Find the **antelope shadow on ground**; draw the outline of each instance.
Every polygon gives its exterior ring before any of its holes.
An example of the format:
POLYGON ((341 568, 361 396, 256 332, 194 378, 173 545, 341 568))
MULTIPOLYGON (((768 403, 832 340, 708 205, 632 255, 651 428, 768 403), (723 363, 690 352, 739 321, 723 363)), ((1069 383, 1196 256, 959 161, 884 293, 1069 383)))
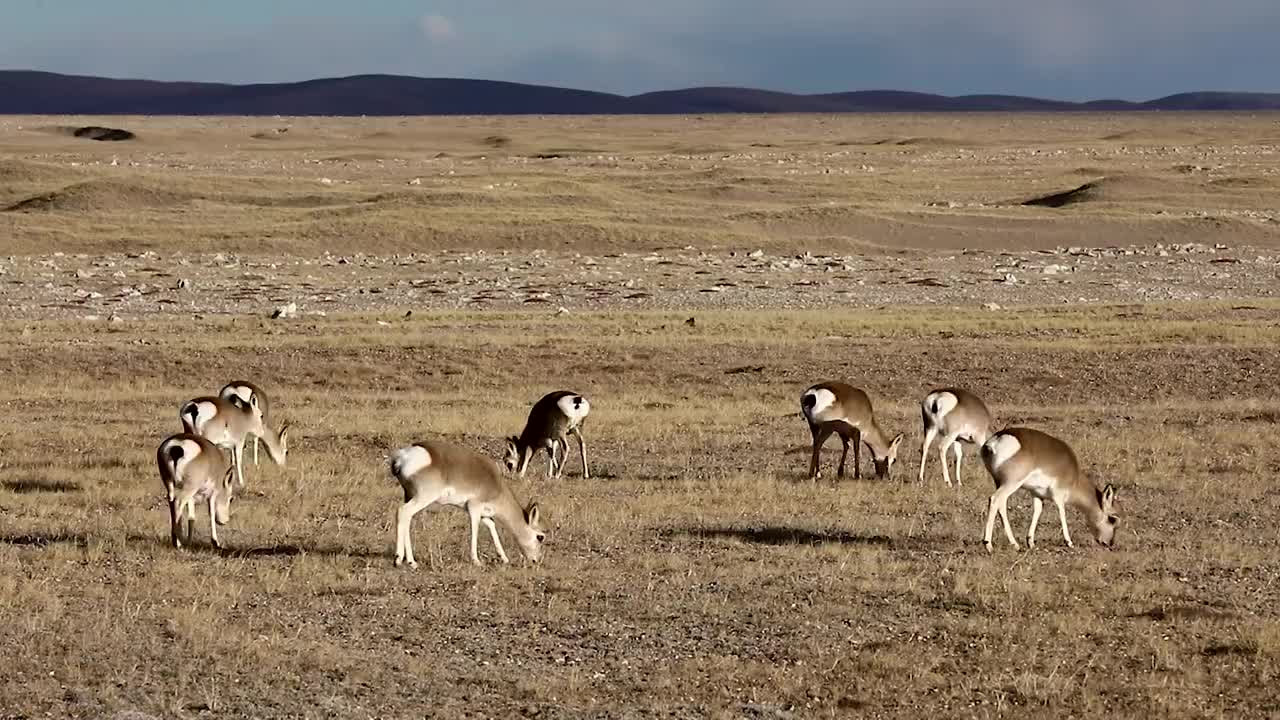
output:
POLYGON ((77 483, 68 481, 50 480, 38 478, 23 478, 0 482, 0 486, 12 492, 20 494, 37 493, 61 493, 82 492, 82 487, 77 483))
MULTIPOLYGON (((26 546, 31 547, 45 548, 51 545, 64 544, 80 547, 87 547, 94 537, 83 533, 53 532, 43 532, 37 531, 25 533, 10 533, 0 534, 0 545, 26 546)), ((129 534, 124 537, 127 544, 158 544, 162 542, 168 543, 168 536, 162 537, 149 535, 129 534)), ((101 537, 98 541, 104 541, 109 538, 101 537)))
POLYGON ((785 526, 767 526, 746 528, 728 527, 709 527, 677 528, 667 531, 667 534, 706 539, 733 539, 750 543, 766 545, 808 545, 826 544, 893 546, 893 539, 883 535, 868 535, 838 531, 827 531, 821 532, 785 526))

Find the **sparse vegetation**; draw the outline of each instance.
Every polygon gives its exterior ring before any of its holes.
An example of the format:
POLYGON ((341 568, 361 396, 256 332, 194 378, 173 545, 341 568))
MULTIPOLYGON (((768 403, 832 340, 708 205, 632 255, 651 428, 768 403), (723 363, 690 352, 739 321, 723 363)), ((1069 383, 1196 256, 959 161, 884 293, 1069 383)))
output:
MULTIPOLYGON (((980 283, 1011 294, 1004 309, 849 302, 789 310, 779 298, 802 297, 806 287, 893 279, 923 300, 952 288, 905 284, 903 267, 926 255, 938 266, 1002 212, 1037 227, 1061 216, 1079 228, 1131 228, 1090 245, 1126 245, 1151 230, 1124 197, 1102 211, 1085 202, 1069 208, 926 208, 938 196, 1022 198, 1074 185, 1070 168, 1122 162, 1072 150, 1051 165, 1026 157, 993 168, 951 158, 958 147, 866 146, 867 154, 832 157, 833 168, 875 164, 874 179, 792 174, 857 125, 576 119, 571 133, 627 160, 559 159, 454 166, 454 177, 425 172, 439 150, 474 153, 478 137, 508 132, 522 147, 568 147, 568 138, 527 121, 420 121, 431 155, 395 161, 349 159, 350 176, 306 156, 350 158, 373 143, 349 124, 307 120, 269 144, 248 137, 269 123, 232 120, 209 136, 243 138, 243 153, 193 148, 174 167, 109 166, 100 145, 66 137, 6 134, 0 206, 84 182, 117 183, 135 199, 160 192, 193 196, 179 206, 110 208, 98 184, 74 210, 0 212, 0 232, 39 258, 0 261, 0 717, 110 717, 126 710, 160 717, 1264 717, 1276 712, 1274 681, 1280 674, 1277 368, 1280 301, 1233 283, 1273 267, 1253 258, 1275 254, 1262 220, 1230 253, 1140 258, 1105 271, 1192 279, 1222 296, 1190 302, 1026 305, 1026 281, 1005 287, 987 266, 980 283), (424 230, 481 220, 530 229, 574 218, 617 227, 641 221, 669 229, 616 252, 667 246, 677 228, 700 232, 689 258, 743 234, 745 247, 793 248, 841 234, 837 225, 760 224, 733 228, 723 218, 728 212, 813 213, 838 196, 852 213, 892 217, 901 234, 873 239, 914 247, 912 256, 849 243, 863 265, 814 271, 795 295, 754 295, 750 306, 723 292, 719 307, 620 310, 585 298, 560 313, 554 303, 477 308, 457 300, 458 287, 479 282, 470 264, 363 265, 351 260, 390 216, 368 216, 319 241, 281 228, 337 222, 365 199, 387 192, 403 237, 374 243, 427 254, 444 247, 502 246, 486 226, 461 240, 424 230), (580 391, 593 403, 588 424, 591 480, 570 461, 564 479, 545 481, 544 463, 514 485, 550 530, 542 564, 469 564, 464 512, 423 513, 414 525, 417 572, 392 567, 396 507, 402 497, 385 455, 414 441, 437 436, 501 458, 505 440, 545 391, 580 391), (999 425, 1031 423, 1069 441, 1097 483, 1116 485, 1120 522, 1113 551, 1093 547, 1078 515, 1069 514, 1077 550, 1066 550, 1050 514, 1034 552, 981 550, 982 521, 992 482, 967 452, 961 488, 916 484, 921 399, 931 387, 969 385, 980 391, 999 425), (196 548, 175 552, 154 454, 158 440, 178 430, 177 405, 237 378, 259 381, 271 396, 272 421, 290 424, 289 465, 247 466, 248 488, 213 551, 198 531, 196 548), (885 431, 906 433, 893 481, 806 482, 809 431, 800 415, 799 392, 820 379, 844 379, 868 390, 885 431), (809 159, 779 166, 774 157, 680 160, 657 146, 764 137, 809 159), (110 283, 154 306, 116 322, 86 320, 68 283, 110 283), (305 306, 293 318, 266 319, 297 287, 341 298, 305 306), (708 185, 778 190, 778 199, 716 199, 708 185), (346 254, 292 270, 288 286, 265 274, 328 249, 346 254), (405 177, 423 176, 423 192, 449 193, 438 203, 401 195, 405 177), (483 184, 518 183, 508 198, 485 204, 483 184), (223 294, 258 315, 219 315, 223 294), (208 259, 227 245, 253 262, 208 259), (149 244, 163 256, 104 254, 149 244), (381 291, 411 278, 421 296, 381 291)), ((1038 145, 1022 124, 982 151, 1022 158, 1024 148, 1069 148, 1079 136, 1133 131, 1156 139, 1176 125, 1100 118, 1037 119, 1038 145)), ((208 120, 129 120, 143 132, 130 149, 140 163, 183 146, 186 129, 208 120)), ((504 264, 536 264, 548 276, 529 288, 542 290, 586 260, 514 246, 504 264)), ((635 273, 651 293, 713 267, 652 262, 635 273)), ((1231 155, 1217 174, 1274 178, 1274 156, 1231 155)), ((1008 120, 985 116, 946 126, 957 136, 982 138, 1008 120)), ((900 137, 941 137, 938 120, 898 118, 900 137)), ((1134 157, 1130 169, 1152 176, 1182 161, 1134 157)), ((1209 137, 1238 118, 1204 118, 1186 126, 1209 137)), ((1015 495, 1009 513, 1021 533, 1030 501, 1015 495)), ((1201 230, 1182 237, 1211 245, 1219 236, 1201 230)), ((1227 157, 1218 144, 1181 152, 1227 157)), ((781 277, 765 263, 752 281, 781 277)))
POLYGON ((982 248, 994 250, 1219 241, 1237 245, 1280 243, 1274 199, 1280 180, 1274 169, 1275 122, 1265 115, 891 115, 654 117, 292 119, 287 126, 272 118, 120 118, 140 139, 127 143, 86 143, 42 130, 54 124, 46 119, 0 118, 0 171, 0 207, 27 211, 0 213, 0 228, 10 253, 45 253, 53 232, 62 251, 93 253, 150 249, 297 254, 495 249, 538 249, 590 253, 697 248, 762 248, 772 252, 982 248), (1077 187, 1094 182, 1098 191, 1075 195, 1069 208, 1027 207, 1022 202, 1077 187))

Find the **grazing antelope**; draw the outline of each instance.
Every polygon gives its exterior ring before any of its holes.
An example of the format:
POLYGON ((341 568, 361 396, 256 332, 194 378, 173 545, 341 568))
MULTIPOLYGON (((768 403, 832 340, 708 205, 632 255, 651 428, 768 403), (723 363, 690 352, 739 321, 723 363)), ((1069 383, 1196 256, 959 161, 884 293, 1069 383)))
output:
POLYGON ((279 433, 274 432, 265 422, 260 411, 255 407, 243 405, 239 400, 230 400, 222 397, 202 396, 188 401, 180 407, 179 414, 186 432, 204 436, 217 446, 229 449, 239 488, 244 488, 243 463, 243 449, 247 435, 253 435, 262 438, 272 460, 281 467, 286 466, 288 425, 282 427, 279 433))
MULTIPOLYGON (((226 399, 238 399, 246 406, 256 408, 261 412, 263 424, 269 424, 268 398, 261 388, 249 381, 238 380, 227 384, 219 392, 219 396, 226 399)), ((259 439, 258 435, 253 435, 251 443, 254 467, 259 466, 259 439)))
POLYGON ((992 537, 996 515, 1000 516, 1008 540, 1016 549, 1018 545, 1013 535, 1007 515, 1008 498, 1021 488, 1035 497, 1027 538, 1028 547, 1033 549, 1037 524, 1040 517, 1044 499, 1051 499, 1056 505, 1066 546, 1073 547, 1067 523, 1065 506, 1070 504, 1083 510, 1088 516, 1096 541, 1109 548, 1113 543, 1118 519, 1114 513, 1115 489, 1109 483, 1101 491, 1085 476, 1072 449, 1064 441, 1037 430, 1019 427, 1002 430, 994 434, 983 444, 981 453, 984 464, 995 481, 996 489, 989 500, 983 543, 989 553, 992 549, 992 537))
POLYGON ((397 510, 395 566, 407 563, 411 567, 417 567, 411 539, 411 522, 416 513, 433 504, 458 507, 466 511, 470 519, 470 560, 481 566, 477 551, 479 524, 486 526, 502 562, 509 562, 494 524, 495 519, 502 523, 514 536, 524 556, 532 562, 540 561, 545 534, 539 522, 539 511, 535 502, 523 508, 503 478, 499 467, 491 459, 461 446, 439 441, 428 441, 393 451, 390 462, 391 473, 400 483, 404 492, 404 501, 397 510))
POLYGON ((809 425, 813 438, 813 443, 809 477, 815 481, 820 477, 819 460, 821 447, 833 432, 839 435, 843 448, 837 471, 837 477, 843 477, 850 443, 854 445, 855 478, 860 478, 860 450, 863 442, 871 452, 876 478, 888 478, 904 435, 900 432, 889 441, 875 419, 870 399, 864 391, 841 382, 821 382, 805 390, 800 399, 802 412, 809 425))
POLYGON ((561 390, 549 393, 536 402, 531 410, 521 435, 509 437, 504 462, 509 471, 514 472, 523 477, 529 463, 538 450, 545 449, 549 456, 548 477, 560 477, 567 459, 568 443, 567 436, 572 433, 579 443, 584 478, 589 478, 584 440, 580 429, 590 410, 590 405, 586 398, 574 392, 561 390), (561 450, 557 461, 557 447, 561 450))
POLYGON ((165 489, 169 506, 172 545, 176 548, 182 547, 181 520, 184 510, 187 518, 186 541, 189 545, 193 538, 196 500, 207 499, 212 543, 214 547, 221 548, 217 533, 217 525, 226 525, 230 518, 230 507, 233 497, 233 472, 221 451, 209 440, 198 435, 183 433, 173 435, 162 441, 157 450, 157 461, 160 477, 165 489))
POLYGON ((955 483, 959 487, 962 456, 961 442, 981 446, 990 436, 992 420, 987 407, 977 395, 960 388, 943 388, 928 393, 921 404, 921 409, 924 433, 918 480, 923 483, 928 452, 936 437, 941 433, 942 439, 939 451, 946 486, 951 486, 952 482, 948 469, 947 451, 954 447, 955 463, 955 483))

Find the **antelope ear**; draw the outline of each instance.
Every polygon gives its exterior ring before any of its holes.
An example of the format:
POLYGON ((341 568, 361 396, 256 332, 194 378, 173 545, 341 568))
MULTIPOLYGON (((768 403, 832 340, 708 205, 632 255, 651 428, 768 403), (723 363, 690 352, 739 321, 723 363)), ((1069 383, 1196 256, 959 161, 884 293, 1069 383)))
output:
POLYGON ((288 435, 290 428, 289 424, 285 424, 281 429, 279 433, 279 437, 282 443, 287 443, 288 435))
POLYGON ((223 488, 226 490, 231 490, 234 482, 234 467, 229 467, 225 473, 222 482, 223 488))
POLYGON ((536 503, 531 503, 525 511, 526 521, 528 525, 534 525, 538 523, 539 515, 539 509, 536 503))
POLYGON ((905 436, 904 433, 899 432, 893 439, 890 444, 890 450, 895 451, 903 440, 905 436))
POLYGON ((1114 502, 1115 496, 1115 490, 1113 485, 1107 484, 1103 491, 1102 496, 1103 502, 1108 504, 1114 502))

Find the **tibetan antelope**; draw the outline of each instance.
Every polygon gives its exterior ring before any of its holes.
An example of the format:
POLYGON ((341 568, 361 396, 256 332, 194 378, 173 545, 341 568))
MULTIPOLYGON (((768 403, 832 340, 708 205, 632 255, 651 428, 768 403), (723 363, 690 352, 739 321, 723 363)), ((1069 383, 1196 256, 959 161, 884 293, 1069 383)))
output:
POLYGON ((198 435, 184 433, 173 435, 162 441, 157 450, 157 463, 168 501, 172 544, 176 548, 182 547, 181 518, 186 511, 186 542, 189 546, 193 540, 196 500, 207 500, 210 523, 211 540, 214 547, 221 548, 217 533, 217 525, 224 525, 230 520, 230 507, 233 497, 233 471, 222 452, 210 440, 198 435))
POLYGON ((1064 441, 1040 431, 1027 428, 1009 428, 995 433, 983 444, 981 452, 982 460, 995 482, 996 490, 989 499, 983 543, 988 552, 992 552, 992 537, 996 516, 1000 516, 1008 540, 1017 549, 1018 544, 1013 535, 1007 515, 1007 504, 1010 496, 1020 489, 1028 491, 1035 498, 1027 538, 1028 547, 1033 549, 1036 529, 1045 498, 1052 500, 1056 506, 1066 546, 1073 547, 1066 519, 1066 505, 1071 504, 1087 513, 1096 541, 1109 548, 1113 543, 1118 519, 1114 513, 1115 489, 1109 484, 1099 491, 1082 471, 1075 454, 1064 441))
MULTIPOLYGON (((224 386, 219 392, 220 397, 231 400, 238 399, 246 406, 255 407, 261 412, 263 424, 269 424, 270 420, 268 411, 269 405, 268 398, 261 388, 249 381, 237 380, 224 386)), ((259 439, 258 435, 253 435, 251 444, 254 467, 259 466, 259 439)))
POLYGON ((398 449, 391 454, 390 471, 403 487, 404 499, 397 512, 395 566, 405 563, 416 568, 411 535, 411 523, 416 514, 430 505, 452 506, 465 510, 470 518, 470 557, 472 564, 481 565, 477 550, 479 524, 485 525, 503 563, 509 562, 493 520, 501 522, 514 536, 524 556, 531 562, 539 562, 546 534, 539 523, 539 510, 535 503, 523 508, 503 478, 500 468, 491 459, 461 446, 439 441, 429 441, 398 449))
POLYGON ((833 432, 838 434, 843 446, 836 477, 843 477, 850 443, 854 445, 855 478, 861 478, 860 453, 862 442, 871 451, 876 478, 888 478, 904 435, 900 432, 889 441, 875 419, 870 399, 864 391, 841 382, 821 382, 805 390, 800 399, 802 412, 809 425, 813 438, 812 454, 809 473, 810 479, 816 480, 820 477, 819 460, 821 447, 833 432))
POLYGON ((962 443, 969 443, 980 447, 990 437, 992 420, 987 407, 977 395, 960 388, 945 388, 929 392, 921 403, 921 410, 924 434, 918 480, 924 482, 927 455, 936 437, 942 435, 939 451, 945 483, 951 487, 952 481, 949 473, 947 452, 954 447, 955 463, 955 485, 960 486, 960 471, 962 459, 962 443))
POLYGON ((567 435, 575 435, 579 445, 584 478, 589 478, 584 439, 580 429, 590 410, 590 405, 586 398, 574 392, 561 390, 549 393, 536 402, 531 410, 521 435, 509 437, 504 462, 508 470, 523 477, 529 463, 538 450, 545 449, 549 456, 548 477, 561 477, 567 458, 568 444, 567 435), (557 447, 560 451, 557 461, 557 447))
POLYGON ((244 488, 243 463, 243 449, 247 437, 252 434, 262 439, 272 460, 281 467, 285 466, 287 457, 288 429, 287 424, 277 433, 267 426, 260 411, 256 407, 243 405, 240 401, 211 396, 201 396, 188 401, 180 407, 179 413, 185 432, 204 436, 216 445, 229 450, 239 487, 244 488))

